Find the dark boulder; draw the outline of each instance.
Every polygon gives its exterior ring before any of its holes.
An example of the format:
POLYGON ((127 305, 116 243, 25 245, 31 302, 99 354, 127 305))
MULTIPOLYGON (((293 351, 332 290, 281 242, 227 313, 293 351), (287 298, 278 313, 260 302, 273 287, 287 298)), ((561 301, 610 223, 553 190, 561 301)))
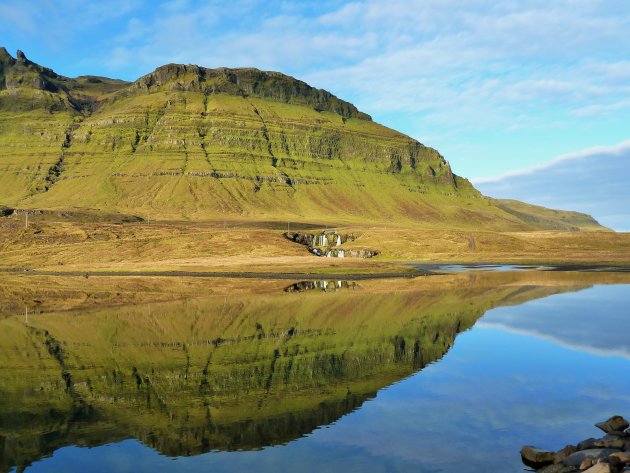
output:
POLYGON ((598 439, 593 442, 593 447, 598 448, 624 449, 627 440, 621 437, 617 437, 613 436, 612 438, 608 438, 598 439))
POLYGON ((554 460, 555 453, 550 451, 542 450, 532 446, 524 446, 520 452, 522 460, 524 464, 533 468, 540 468, 548 465, 553 464, 554 460))
POLYGON ((596 460, 609 458, 608 457, 610 454, 618 452, 618 450, 606 449, 588 449, 586 450, 578 451, 568 456, 563 462, 564 465, 573 467, 578 468, 582 463, 585 459, 590 458, 596 460))
POLYGON ((605 421, 595 424, 596 428, 597 427, 606 433, 616 432, 619 431, 623 431, 629 427, 630 427, 630 423, 620 416, 614 416, 605 421))
POLYGON ((554 458, 554 463, 558 464, 563 462, 568 456, 578 451, 578 447, 577 447, 573 445, 567 445, 567 446, 560 450, 555 453, 554 458))
POLYGON ((610 455, 608 459, 610 464, 618 469, 622 467, 630 465, 630 452, 618 452, 610 455))
POLYGON ((549 465, 538 470, 538 473, 573 473, 579 471, 575 468, 561 464, 552 464, 554 465, 549 465))

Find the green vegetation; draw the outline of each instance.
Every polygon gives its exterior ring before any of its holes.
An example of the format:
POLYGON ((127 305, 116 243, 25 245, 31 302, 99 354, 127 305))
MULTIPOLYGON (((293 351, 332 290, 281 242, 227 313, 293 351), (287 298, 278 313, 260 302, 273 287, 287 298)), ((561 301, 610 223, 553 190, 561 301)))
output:
MULTIPOLYGON (((155 220, 185 219, 197 221, 230 218, 284 221, 346 223, 385 222, 407 227, 480 228, 495 230, 572 229, 580 226, 573 221, 532 219, 483 198, 468 181, 455 175, 439 153, 398 132, 377 124, 353 106, 329 93, 282 74, 251 69, 207 69, 196 66, 166 65, 130 84, 109 79, 87 76, 71 80, 29 61, 22 53, 15 60, 3 48, 0 53, 0 204, 19 209, 100 211, 138 216, 155 220)), ((591 221, 588 229, 600 228, 591 221)))
POLYGON ((488 199, 498 207, 533 225, 544 227, 550 230, 587 231, 595 231, 606 230, 594 218, 589 215, 578 212, 550 209, 543 207, 529 204, 514 200, 504 199, 488 199))
POLYGON ((441 357, 454 343, 458 333, 471 327, 489 308, 521 302, 598 283, 619 282, 623 275, 524 272, 520 273, 440 276, 401 281, 368 281, 334 292, 313 291, 297 294, 282 291, 288 282, 141 278, 68 278, 3 276, 0 285, 0 421, 0 470, 23 467, 65 445, 96 445, 134 437, 167 455, 190 455, 214 449, 228 450, 256 448, 290 441, 357 408, 380 389, 402 379, 441 357), (186 293, 186 299, 172 300, 177 293, 186 293), (24 307, 31 308, 27 321, 24 307))

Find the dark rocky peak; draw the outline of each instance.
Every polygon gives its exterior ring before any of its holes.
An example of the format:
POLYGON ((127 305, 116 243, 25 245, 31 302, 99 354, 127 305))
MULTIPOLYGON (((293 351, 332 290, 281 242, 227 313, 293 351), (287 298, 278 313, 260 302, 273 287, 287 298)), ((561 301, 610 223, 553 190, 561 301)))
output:
POLYGON ((17 61, 20 63, 26 64, 30 62, 26 57, 25 55, 21 50, 17 50, 17 61))
MULTIPOLYGON (((103 77, 89 76, 82 76, 75 79, 66 77, 58 74, 51 69, 40 65, 28 59, 22 50, 17 50, 17 59, 13 58, 5 48, 0 48, 0 90, 7 89, 35 90, 51 92, 55 94, 54 103, 54 109, 72 110, 81 113, 91 113, 98 105, 104 101, 106 96, 128 86, 128 82, 103 77)), ((37 107, 38 101, 31 101, 31 103, 23 106, 32 106, 37 107)), ((46 107, 51 103, 46 101, 46 107)))
POLYGON ((154 71, 138 79, 134 84, 135 87, 145 91, 154 91, 167 86, 169 90, 184 90, 191 91, 198 90, 200 80, 202 80, 203 72, 198 66, 192 65, 167 64, 158 68, 154 71))
POLYGON ((0 47, 0 90, 5 89, 6 87, 6 75, 7 71, 15 65, 16 61, 8 52, 5 47, 0 47))
POLYGON ((222 93, 247 97, 251 96, 288 103, 307 105, 318 111, 326 111, 338 114, 345 118, 358 118, 371 121, 369 115, 362 113, 352 104, 342 100, 327 91, 315 88, 302 81, 278 72, 264 71, 253 68, 225 68, 209 69, 193 65, 167 64, 140 78, 123 94, 128 95, 136 93, 150 93, 160 91, 175 91, 198 92, 209 94, 222 93))
POLYGON ((41 66, 29 60, 21 50, 17 50, 17 59, 15 59, 7 52, 6 48, 0 48, 0 89, 5 89, 30 88, 40 90, 46 90, 54 92, 59 90, 59 82, 67 79, 60 76, 50 69, 41 66))
POLYGON ((10 55, 5 47, 0 47, 0 64, 5 63, 15 63, 15 59, 10 55))

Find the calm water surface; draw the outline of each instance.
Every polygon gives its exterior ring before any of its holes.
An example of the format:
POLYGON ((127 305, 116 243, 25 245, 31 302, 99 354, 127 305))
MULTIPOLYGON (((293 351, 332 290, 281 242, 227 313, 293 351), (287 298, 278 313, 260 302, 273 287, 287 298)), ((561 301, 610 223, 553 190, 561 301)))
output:
MULTIPOLYGON (((630 415, 630 283, 621 276, 516 272, 427 277, 412 281, 383 281, 290 285, 280 282, 263 290, 207 295, 147 303, 89 303, 91 297, 110 300, 97 290, 66 286, 67 282, 36 284, 22 281, 5 284, 4 315, 0 321, 0 471, 65 472, 247 471, 356 472, 523 472, 518 451, 527 442, 554 449, 597 434, 592 424, 613 414, 630 415), (14 307, 33 304, 29 316, 14 307)), ((155 288, 135 285, 133 290, 153 295, 155 288)), ((126 287, 118 287, 116 297, 124 297, 126 287)))

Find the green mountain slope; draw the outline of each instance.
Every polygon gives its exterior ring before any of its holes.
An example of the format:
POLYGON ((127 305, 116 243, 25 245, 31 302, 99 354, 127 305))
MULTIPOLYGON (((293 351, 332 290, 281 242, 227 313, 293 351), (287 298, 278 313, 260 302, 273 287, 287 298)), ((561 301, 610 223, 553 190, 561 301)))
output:
POLYGON ((468 181, 453 174, 447 161, 435 150, 374 122, 350 103, 283 74, 252 69, 207 69, 190 65, 166 65, 132 83, 90 76, 68 79, 29 61, 21 52, 16 60, 1 48, 0 61, 0 206, 39 209, 91 209, 170 219, 206 219, 241 218, 341 222, 392 221, 411 224, 519 230, 547 228, 547 221, 531 221, 487 201, 468 181))
POLYGON ((579 212, 551 209, 514 200, 506 199, 492 199, 493 203, 498 207, 518 217, 522 220, 537 225, 543 226, 551 230, 590 231, 598 231, 606 228, 599 224, 592 216, 579 212))

